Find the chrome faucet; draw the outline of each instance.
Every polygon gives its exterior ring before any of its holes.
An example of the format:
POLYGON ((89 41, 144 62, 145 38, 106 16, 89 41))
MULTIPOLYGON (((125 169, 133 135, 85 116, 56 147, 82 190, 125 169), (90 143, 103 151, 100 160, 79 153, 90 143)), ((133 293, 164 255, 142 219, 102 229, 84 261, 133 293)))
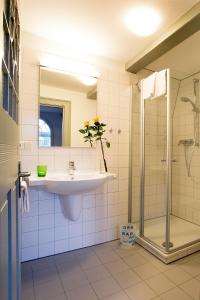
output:
POLYGON ((75 166, 75 162, 73 161, 69 161, 69 175, 74 175, 74 171, 76 170, 75 166))

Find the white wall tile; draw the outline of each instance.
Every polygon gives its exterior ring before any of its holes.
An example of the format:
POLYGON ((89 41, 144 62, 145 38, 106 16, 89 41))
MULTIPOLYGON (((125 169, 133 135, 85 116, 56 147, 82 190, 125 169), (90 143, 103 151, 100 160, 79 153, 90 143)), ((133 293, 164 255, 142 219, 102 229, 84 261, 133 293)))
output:
POLYGON ((61 227, 56 227, 54 228, 55 236, 55 241, 62 240, 67 240, 69 235, 68 231, 68 227, 67 226, 63 226, 61 227))
POLYGON ((43 257, 53 255, 54 253, 54 242, 50 242, 45 244, 40 244, 39 247, 39 257, 43 257))
POLYGON ((39 200, 39 215, 46 214, 54 213, 54 199, 49 199, 45 200, 39 200))
POLYGON ((38 248, 38 246, 32 246, 34 247, 22 248, 22 261, 26 261, 36 259, 39 257, 38 248))
POLYGON ((33 231, 38 231, 39 225, 39 220, 38 216, 34 216, 32 217, 22 218, 22 233, 33 231))
POLYGON ((54 253, 57 254, 65 252, 69 250, 68 240, 66 239, 62 240, 55 241, 55 248, 54 253))
POLYGON ((55 227, 67 226, 66 225, 68 224, 68 220, 66 218, 63 214, 64 213, 55 213, 55 227))
POLYGON ((95 232, 95 221, 91 221, 87 222, 83 222, 83 235, 87 235, 95 232))
POLYGON ((92 234, 84 235, 83 238, 83 247, 86 247, 91 246, 95 244, 96 244, 96 234, 94 233, 90 233, 92 234))
POLYGON ((53 228, 54 226, 54 214, 43 214, 39 215, 39 228, 40 230, 45 229, 53 228))
POLYGON ((71 238, 75 237, 82 236, 82 234, 83 228, 82 223, 79 223, 75 224, 69 225, 69 237, 71 238))
POLYGON ((38 231, 30 231, 32 232, 27 232, 22 234, 22 248, 30 247, 38 245, 38 231))
POLYGON ((82 239, 83 241, 82 235, 81 237, 77 237, 71 238, 69 240, 69 250, 72 250, 82 248, 83 244, 83 243, 82 239))
POLYGON ((50 229, 39 230, 39 244, 42 244, 52 242, 54 241, 54 231, 52 228, 50 229))

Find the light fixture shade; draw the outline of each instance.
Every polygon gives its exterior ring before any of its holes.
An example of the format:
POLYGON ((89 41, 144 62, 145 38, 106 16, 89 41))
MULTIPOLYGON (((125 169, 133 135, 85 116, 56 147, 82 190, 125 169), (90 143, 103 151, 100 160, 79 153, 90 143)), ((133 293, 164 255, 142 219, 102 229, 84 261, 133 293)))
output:
POLYGON ((62 72, 70 73, 74 73, 85 76, 98 77, 100 76, 99 72, 93 66, 86 63, 74 60, 68 59, 62 57, 46 54, 41 58, 40 65, 44 67, 50 68, 56 70, 58 70, 62 72))
POLYGON ((151 8, 142 7, 140 8, 136 8, 128 13, 125 17, 125 23, 128 29, 132 32, 139 36, 147 36, 152 34, 157 30, 159 25, 160 25, 161 20, 160 16, 157 11, 156 11, 151 8))

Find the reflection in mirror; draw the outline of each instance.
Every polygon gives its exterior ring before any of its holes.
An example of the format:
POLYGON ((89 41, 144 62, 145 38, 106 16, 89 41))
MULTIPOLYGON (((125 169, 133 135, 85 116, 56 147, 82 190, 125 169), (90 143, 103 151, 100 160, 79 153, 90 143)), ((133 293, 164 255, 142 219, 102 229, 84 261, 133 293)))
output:
POLYGON ((40 111, 39 118, 39 147, 46 147, 60 146, 67 147, 88 147, 89 145, 83 141, 78 129, 82 128, 84 120, 90 120, 97 114, 97 78, 93 77, 85 76, 73 73, 68 73, 44 67, 40 67, 40 92, 39 111, 40 111))

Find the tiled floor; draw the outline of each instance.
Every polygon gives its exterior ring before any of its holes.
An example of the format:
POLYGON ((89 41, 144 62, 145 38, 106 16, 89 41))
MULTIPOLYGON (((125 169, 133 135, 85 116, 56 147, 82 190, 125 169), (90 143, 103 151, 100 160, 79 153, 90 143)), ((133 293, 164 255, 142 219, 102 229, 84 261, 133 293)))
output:
POLYGON ((138 245, 136 245, 130 250, 120 248, 118 240, 100 245, 70 252, 50 257, 29 262, 22 264, 22 300, 95 300, 99 299, 110 300, 148 300, 152 299, 175 300, 190 300, 188 299, 200 300, 200 252, 196 253, 169 265, 164 264, 138 245))

